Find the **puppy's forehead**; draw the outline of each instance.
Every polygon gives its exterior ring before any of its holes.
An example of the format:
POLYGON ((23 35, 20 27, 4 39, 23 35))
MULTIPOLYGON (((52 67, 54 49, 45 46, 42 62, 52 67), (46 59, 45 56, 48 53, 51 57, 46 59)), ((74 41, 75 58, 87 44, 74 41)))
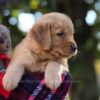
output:
POLYGON ((47 18, 45 19, 51 18, 52 19, 59 18, 63 19, 61 18, 66 18, 67 16, 61 13, 46 13, 48 14, 44 14, 41 18, 47 18))
POLYGON ((67 31, 71 33, 74 33, 74 28, 73 24, 71 20, 67 15, 60 13, 49 13, 47 14, 46 14, 41 17, 41 21, 53 22, 53 25, 58 28, 62 28, 62 30, 67 31))

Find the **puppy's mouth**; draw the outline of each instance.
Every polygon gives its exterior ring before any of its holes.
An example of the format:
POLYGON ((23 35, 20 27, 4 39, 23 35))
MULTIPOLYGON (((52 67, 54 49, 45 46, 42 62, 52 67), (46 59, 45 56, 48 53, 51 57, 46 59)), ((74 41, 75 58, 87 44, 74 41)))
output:
POLYGON ((61 46, 53 48, 50 49, 49 54, 56 58, 70 58, 77 55, 77 46, 75 45, 66 45, 68 46, 61 47, 61 46))
POLYGON ((66 58, 70 58, 77 55, 77 48, 75 51, 71 51, 70 49, 65 50, 67 51, 63 50, 58 50, 54 52, 51 52, 51 54, 57 58, 62 58, 60 57, 66 58))
POLYGON ((68 52, 63 54, 59 54, 63 57, 65 57, 70 58, 77 55, 77 50, 74 52, 68 52))
POLYGON ((77 47, 67 47, 69 48, 65 48, 63 51, 62 57, 63 56, 69 58, 76 56, 78 51, 77 47))

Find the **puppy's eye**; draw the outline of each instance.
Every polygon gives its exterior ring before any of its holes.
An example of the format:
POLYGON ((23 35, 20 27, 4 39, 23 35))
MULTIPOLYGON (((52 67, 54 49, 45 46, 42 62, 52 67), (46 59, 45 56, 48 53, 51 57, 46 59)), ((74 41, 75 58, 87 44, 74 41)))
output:
POLYGON ((57 36, 61 37, 64 36, 64 32, 61 32, 57 33, 57 36))

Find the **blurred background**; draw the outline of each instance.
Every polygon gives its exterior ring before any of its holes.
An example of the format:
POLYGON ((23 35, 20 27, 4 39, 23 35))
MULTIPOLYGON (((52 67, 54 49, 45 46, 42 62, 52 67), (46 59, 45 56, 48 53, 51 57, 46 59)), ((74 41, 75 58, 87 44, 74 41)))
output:
POLYGON ((42 15, 49 12, 59 12, 64 13, 71 17, 75 27, 75 39, 78 45, 79 52, 77 56, 73 58, 69 61, 70 69, 70 71, 73 77, 73 84, 70 93, 70 100, 100 100, 100 0, 0 0, 0 24, 4 24, 5 25, 9 28, 11 32, 12 44, 12 48, 13 48, 23 39, 27 32, 42 15))

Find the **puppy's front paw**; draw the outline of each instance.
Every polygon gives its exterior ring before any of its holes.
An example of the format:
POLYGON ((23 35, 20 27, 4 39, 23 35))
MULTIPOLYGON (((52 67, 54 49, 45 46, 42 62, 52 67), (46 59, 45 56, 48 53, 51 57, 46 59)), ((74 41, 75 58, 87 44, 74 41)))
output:
POLYGON ((61 78, 62 77, 56 74, 57 75, 55 75, 51 73, 49 74, 50 73, 46 74, 45 75, 45 84, 51 89, 55 89, 59 87, 62 81, 61 78))
POLYGON ((49 62, 46 67, 45 72, 45 82, 48 87, 52 89, 55 89, 59 87, 61 83, 62 82, 61 77, 63 70, 63 66, 60 64, 56 62, 49 62))
POLYGON ((3 86, 5 90, 9 91, 15 89, 18 85, 19 80, 15 77, 10 75, 6 75, 5 73, 5 76, 3 78, 3 86))

